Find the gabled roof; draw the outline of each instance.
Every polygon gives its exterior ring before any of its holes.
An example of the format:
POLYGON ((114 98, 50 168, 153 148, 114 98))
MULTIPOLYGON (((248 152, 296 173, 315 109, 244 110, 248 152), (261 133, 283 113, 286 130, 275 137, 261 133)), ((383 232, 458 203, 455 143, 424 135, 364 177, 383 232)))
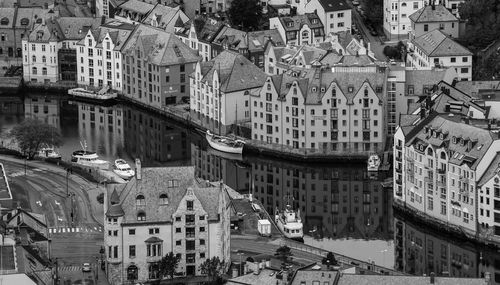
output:
POLYGON ((268 41, 272 41, 274 46, 283 46, 284 42, 278 30, 276 29, 248 32, 247 39, 248 37, 248 47, 249 51, 264 50, 265 47, 268 41))
POLYGON ((346 10, 350 10, 352 8, 343 0, 319 0, 319 2, 322 6, 325 11, 325 12, 329 12, 346 10))
POLYGON ((416 23, 439 22, 450 22, 454 21, 458 22, 458 19, 447 9, 442 5, 427 5, 425 6, 409 16, 411 21, 416 23))
POLYGON ((0 29, 6 29, 11 28, 14 26, 15 22, 14 15, 15 17, 15 8, 2 8, 4 7, 0 8, 0 29))
POLYGON ((440 30, 436 29, 420 36, 411 41, 422 50, 428 57, 447 56, 472 56, 472 53, 467 49, 456 42, 442 32, 440 30))
POLYGON ((301 29, 303 25, 308 25, 310 29, 320 28, 324 28, 323 24, 320 19, 319 16, 313 13, 307 13, 303 15, 288 16, 284 16, 278 17, 285 31, 297 31, 301 29))
MULTIPOLYGON (((159 3, 154 6, 154 7, 147 15, 142 22, 144 24, 153 26, 153 20, 155 20, 157 24, 157 27, 167 30, 172 30, 173 32, 173 27, 182 27, 185 23, 182 19, 180 14, 181 14, 180 6, 175 7, 166 6, 159 3)), ((187 15, 186 17, 186 21, 187 23, 187 15)))
MULTIPOLYGON (((120 51, 130 36, 135 27, 133 24, 125 23, 115 20, 111 20, 97 28, 90 31, 93 35, 97 43, 96 47, 102 47, 102 43, 108 33, 112 41, 114 45, 114 51, 120 51)), ((80 45, 84 44, 83 41, 84 38, 77 43, 80 45)))
POLYGON ((220 85, 220 91, 227 93, 261 87, 266 77, 265 73, 241 54, 229 50, 225 50, 209 62, 202 62, 200 63, 202 71, 202 80, 212 86, 214 72, 217 71, 219 75, 220 85))
POLYGON ((220 21, 203 16, 199 16, 187 23, 185 27, 177 33, 185 37, 189 37, 190 28, 193 27, 196 33, 196 36, 199 41, 207 43, 211 43, 212 41, 225 24, 220 21))
POLYGON ((100 26, 101 22, 101 18, 79 17, 63 17, 56 19, 56 21, 63 36, 65 40, 78 40, 84 38, 90 29, 94 29, 100 26))
POLYGON ((167 66, 177 64, 192 63, 199 60, 199 56, 191 49, 173 34, 167 32, 163 30, 142 24, 138 24, 136 28, 123 48, 123 53, 133 54, 137 45, 141 45, 145 55, 150 63, 162 66, 167 66))
POLYGON ((247 49, 247 33, 243 31, 232 28, 231 27, 223 26, 222 28, 212 41, 212 43, 218 45, 222 46, 226 45, 232 49, 247 49))
POLYGON ((155 6, 155 5, 145 2, 137 0, 127 0, 129 1, 123 3, 117 7, 117 8, 137 13, 144 15, 151 11, 155 6))
POLYGON ((44 19, 44 22, 37 24, 33 27, 33 31, 28 35, 29 42, 36 42, 45 43, 57 41, 62 40, 63 37, 58 25, 53 21, 50 20, 46 21, 44 19))
POLYGON ((485 172, 478 182, 478 186, 481 187, 486 183, 489 181, 498 174, 499 174, 500 168, 500 153, 497 153, 485 172))

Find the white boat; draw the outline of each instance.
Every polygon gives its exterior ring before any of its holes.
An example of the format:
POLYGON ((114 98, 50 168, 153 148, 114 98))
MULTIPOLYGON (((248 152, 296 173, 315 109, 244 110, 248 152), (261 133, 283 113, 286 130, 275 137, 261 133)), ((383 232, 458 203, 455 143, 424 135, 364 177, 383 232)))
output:
POLYGON ((237 139, 223 136, 219 136, 214 134, 212 134, 208 129, 206 133, 206 138, 210 146, 215 149, 223 152, 240 154, 242 153, 245 142, 237 139))
POLYGON ((376 154, 371 154, 368 159, 368 163, 367 168, 368 171, 378 171, 381 163, 381 161, 378 155, 376 154))
POLYGON ((116 159, 113 168, 113 172, 117 174, 119 176, 124 179, 128 179, 132 178, 135 174, 135 172, 125 160, 121 159, 116 159))
POLYGON ((76 88, 68 90, 68 94, 73 96, 91 99, 98 100, 106 100, 113 99, 117 97, 117 93, 109 90, 109 87, 105 86, 101 90, 97 91, 85 89, 86 88, 76 88))
POLYGON ((95 152, 83 150, 78 150, 73 152, 71 158, 71 162, 73 162, 81 165, 91 167, 95 167, 104 170, 108 170, 109 168, 109 162, 104 160, 99 159, 99 157, 95 152))
POLYGON ((41 149, 40 149, 38 153, 38 156, 42 158, 60 159, 61 159, 61 155, 54 150, 54 148, 50 147, 46 147, 41 149))
POLYGON ((286 205, 285 209, 282 211, 276 210, 275 221, 278 228, 283 233, 285 237, 296 240, 303 241, 303 225, 300 216, 300 210, 295 212, 290 205, 286 205))

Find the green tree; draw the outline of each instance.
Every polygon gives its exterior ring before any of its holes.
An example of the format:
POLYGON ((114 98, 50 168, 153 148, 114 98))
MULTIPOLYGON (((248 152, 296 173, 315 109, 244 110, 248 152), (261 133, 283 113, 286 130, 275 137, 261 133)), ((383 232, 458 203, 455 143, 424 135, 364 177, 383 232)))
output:
POLYGON ((227 11, 232 24, 240 28, 245 31, 257 30, 259 26, 259 22, 262 17, 262 8, 259 0, 233 0, 231 3, 231 8, 227 11))
POLYGON ((459 4, 459 12, 461 19, 466 22, 466 30, 463 36, 459 40, 462 44, 469 48, 473 53, 485 47, 500 37, 500 1, 496 0, 469 0, 459 4))
POLYGON ((322 259, 322 264, 324 264, 328 266, 328 269, 331 266, 335 266, 339 264, 335 258, 334 254, 332 252, 328 252, 327 256, 322 259))
POLYGON ((200 268, 202 273, 210 277, 212 283, 216 281, 224 272, 223 271, 225 266, 225 262, 222 260, 220 260, 218 256, 215 256, 210 259, 206 259, 201 265, 200 268))
POLYGON ((175 255, 173 252, 170 252, 164 256, 161 260, 159 266, 159 272, 161 277, 169 276, 172 280, 173 278, 180 261, 180 256, 175 255))
POLYGON ((10 135, 15 139, 20 149, 29 159, 33 159, 34 157, 42 147, 60 146, 62 141, 59 130, 53 126, 35 119, 25 119, 23 122, 17 125, 10 131, 10 135))
POLYGON ((375 27, 382 24, 383 22, 383 1, 381 0, 366 0, 368 1, 363 1, 364 7, 363 6, 365 13, 366 11, 366 18, 368 22, 369 22, 375 27))
POLYGON ((291 248, 286 245, 283 245, 276 250, 275 255, 276 256, 285 263, 287 262, 289 258, 293 255, 291 251, 291 248))

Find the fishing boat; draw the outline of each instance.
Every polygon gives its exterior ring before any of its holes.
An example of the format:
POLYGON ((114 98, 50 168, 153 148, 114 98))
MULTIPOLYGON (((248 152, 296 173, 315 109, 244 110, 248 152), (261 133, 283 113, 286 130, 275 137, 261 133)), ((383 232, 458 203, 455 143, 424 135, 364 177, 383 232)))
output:
POLYGON ((119 176, 124 179, 128 179, 132 178, 135 174, 135 172, 125 160, 121 159, 116 159, 113 168, 113 172, 117 174, 119 176))
POLYGON ((61 155, 55 151, 53 147, 44 147, 38 151, 38 156, 41 158, 60 159, 61 159, 61 155))
POLYGON ((378 171, 381 163, 381 161, 378 155, 376 154, 371 154, 368 159, 368 162, 367 169, 369 172, 372 171, 378 171))
POLYGON ((299 241, 303 241, 303 225, 300 216, 300 210, 295 211, 288 203, 283 211, 279 211, 279 208, 276 209, 275 220, 277 226, 279 230, 283 233, 285 237, 299 241))
POLYGON ((206 133, 206 138, 210 146, 216 150, 228 153, 242 154, 243 148, 243 147, 245 143, 244 141, 229 137, 216 135, 207 130, 206 133))
POLYGON ((78 150, 73 152, 71 158, 71 162, 85 166, 90 167, 95 167, 100 169, 107 170, 109 169, 109 162, 104 160, 99 159, 99 157, 96 152, 86 150, 86 143, 81 144, 83 143, 80 142, 81 146, 82 146, 83 150, 78 150))

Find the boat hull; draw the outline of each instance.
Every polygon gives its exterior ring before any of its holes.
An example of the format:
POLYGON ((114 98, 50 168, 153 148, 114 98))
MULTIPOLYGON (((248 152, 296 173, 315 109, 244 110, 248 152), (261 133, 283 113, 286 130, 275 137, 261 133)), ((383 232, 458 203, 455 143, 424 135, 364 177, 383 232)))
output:
POLYGON ((121 178, 122 178, 127 180, 132 178, 132 177, 136 174, 131 172, 125 171, 121 171, 114 169, 113 172, 121 178))
POLYGON ((303 242, 303 230, 301 226, 300 230, 300 234, 294 233, 287 233, 285 230, 283 223, 279 218, 280 217, 276 216, 275 219, 276 224, 281 233, 287 238, 303 242))
POLYGON ((206 138, 210 146, 211 147, 216 150, 228 153, 238 154, 242 154, 243 150, 243 145, 238 147, 233 147, 222 144, 219 143, 213 140, 213 135, 212 135, 208 133, 206 134, 206 138))

